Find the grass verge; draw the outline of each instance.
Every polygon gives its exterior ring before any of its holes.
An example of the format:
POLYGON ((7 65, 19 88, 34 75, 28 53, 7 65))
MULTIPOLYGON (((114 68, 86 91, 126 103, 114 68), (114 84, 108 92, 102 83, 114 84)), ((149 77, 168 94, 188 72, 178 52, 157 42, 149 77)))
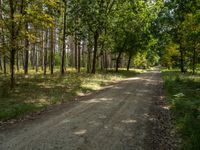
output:
POLYGON ((41 72, 37 73, 30 71, 28 77, 24 77, 23 72, 18 72, 16 75, 16 87, 14 91, 9 91, 9 76, 5 76, 2 74, 0 74, 0 120, 3 121, 14 118, 18 118, 30 113, 42 110, 47 107, 54 104, 58 104, 66 101, 71 100, 76 96, 80 96, 93 91, 101 89, 103 85, 104 86, 114 82, 114 81, 118 81, 124 78, 131 77, 135 75, 139 71, 132 70, 129 72, 127 72, 122 69, 117 73, 113 72, 115 71, 110 71, 106 73, 98 73, 94 75, 85 73, 79 73, 79 74, 72 70, 68 70, 65 76, 60 76, 59 70, 52 75, 47 75, 44 77, 41 72))
POLYGON ((165 83, 165 87, 167 95, 167 99, 171 107, 171 109, 175 115, 176 121, 176 127, 182 136, 183 142, 182 140, 182 145, 181 149, 186 150, 200 150, 200 75, 183 74, 179 72, 174 70, 170 71, 166 70, 163 70, 162 73, 165 83))

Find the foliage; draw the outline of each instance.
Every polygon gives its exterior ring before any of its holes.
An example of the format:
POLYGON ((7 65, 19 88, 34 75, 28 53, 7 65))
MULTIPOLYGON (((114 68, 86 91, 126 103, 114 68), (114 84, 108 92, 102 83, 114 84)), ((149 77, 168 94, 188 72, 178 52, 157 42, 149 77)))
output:
POLYGON ((199 0, 190 1, 186 0, 168 0, 170 1, 166 1, 164 6, 159 14, 159 16, 156 20, 153 25, 152 31, 159 39, 159 41, 157 47, 159 48, 160 52, 160 56, 164 58, 163 60, 162 58, 162 64, 167 67, 172 67, 173 65, 174 64, 169 64, 171 56, 167 57, 168 49, 169 45, 172 43, 176 44, 179 48, 178 49, 180 53, 176 60, 176 65, 177 67, 177 63, 183 73, 189 69, 193 69, 193 73, 195 73, 196 67, 196 66, 199 62, 199 37, 200 33, 199 10, 200 6, 199 4, 199 0))
POLYGON ((177 66, 177 61, 179 58, 180 54, 178 50, 179 46, 178 45, 174 43, 170 43, 169 45, 165 47, 165 51, 161 59, 161 62, 162 66, 166 67, 170 69, 173 67, 177 66))

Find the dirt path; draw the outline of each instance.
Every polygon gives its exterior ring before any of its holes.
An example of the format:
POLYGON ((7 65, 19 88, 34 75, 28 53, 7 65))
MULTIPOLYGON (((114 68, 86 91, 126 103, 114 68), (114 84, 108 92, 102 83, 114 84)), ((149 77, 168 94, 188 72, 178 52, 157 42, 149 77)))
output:
POLYGON ((72 104, 71 105, 56 112, 51 113, 51 115, 45 115, 38 119, 25 123, 17 124, 14 128, 1 131, 0 136, 0 149, 3 150, 141 150, 148 149, 148 145, 146 145, 147 128, 148 122, 152 119, 149 115, 150 107, 152 104, 154 99, 160 96, 158 90, 159 92, 161 81, 159 70, 155 70, 141 74, 135 77, 127 79, 109 88, 98 93, 94 96, 90 97, 86 100, 77 102, 72 104))

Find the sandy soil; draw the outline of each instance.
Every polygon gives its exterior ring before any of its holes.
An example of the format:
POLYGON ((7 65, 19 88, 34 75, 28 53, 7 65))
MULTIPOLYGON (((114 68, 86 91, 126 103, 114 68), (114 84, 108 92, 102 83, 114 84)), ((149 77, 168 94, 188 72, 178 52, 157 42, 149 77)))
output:
POLYGON ((65 106, 65 105, 56 110, 52 110, 48 113, 42 115, 36 119, 23 122, 8 128, 0 131, 0 149, 3 150, 143 150, 151 148, 147 146, 148 127, 149 123, 152 119, 150 115, 150 107, 156 99, 160 97, 160 93, 159 93, 161 81, 160 72, 157 70, 153 70, 139 75, 135 77, 124 80, 91 96, 85 97, 85 99, 77 102, 71 102, 71 104, 65 106))

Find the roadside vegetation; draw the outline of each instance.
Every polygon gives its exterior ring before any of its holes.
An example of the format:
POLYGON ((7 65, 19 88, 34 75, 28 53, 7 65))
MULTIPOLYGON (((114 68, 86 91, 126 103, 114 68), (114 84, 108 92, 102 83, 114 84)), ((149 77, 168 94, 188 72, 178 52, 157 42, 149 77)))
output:
POLYGON ((135 75, 135 74, 141 72, 138 70, 131 70, 128 72, 122 69, 117 73, 111 70, 108 73, 104 72, 99 72, 96 74, 81 73, 77 74, 76 71, 71 69, 67 71, 68 73, 64 76, 60 76, 58 69, 53 75, 49 75, 43 76, 42 72, 35 73, 35 72, 30 70, 30 74, 25 79, 23 74, 19 72, 16 76, 17 76, 16 87, 14 90, 10 91, 8 84, 9 84, 9 77, 2 74, 0 74, 0 107, 0 120, 5 120, 14 118, 18 118, 30 113, 42 110, 49 106, 53 104, 58 104, 66 101, 73 100, 77 96, 81 96, 92 92, 93 91, 101 89, 105 85, 111 84, 124 78, 130 77, 135 75))
POLYGON ((178 130, 182 137, 182 145, 181 149, 186 150, 199 150, 200 148, 200 94, 200 76, 199 74, 193 75, 191 73, 187 73, 183 74, 176 70, 163 70, 162 72, 165 84, 166 96, 166 98, 174 115, 175 115, 176 125, 176 129, 178 130))

